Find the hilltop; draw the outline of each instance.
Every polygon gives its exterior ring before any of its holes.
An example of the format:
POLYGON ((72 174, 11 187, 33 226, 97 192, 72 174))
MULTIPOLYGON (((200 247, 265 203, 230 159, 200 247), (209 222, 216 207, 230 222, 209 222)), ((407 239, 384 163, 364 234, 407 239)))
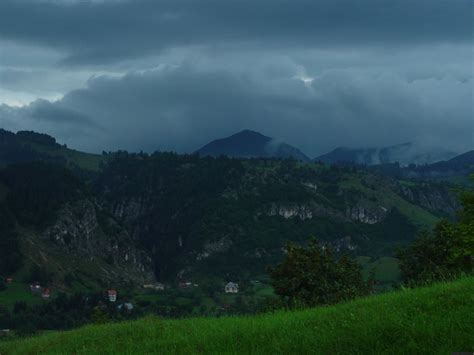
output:
POLYGON ((197 153, 202 156, 217 156, 224 155, 237 158, 292 158, 307 162, 311 159, 298 149, 288 144, 263 135, 261 133, 249 130, 244 130, 235 134, 225 138, 215 140, 198 149, 197 153))
POLYGON ((57 143, 56 139, 46 134, 38 133, 31 131, 21 131, 14 133, 0 128, 0 167, 12 164, 36 161, 45 161, 63 164, 72 169, 78 169, 88 171, 98 171, 101 163, 105 159, 101 155, 86 153, 71 149, 64 145, 57 143))
POLYGON ((400 353, 416 353, 445 354, 457 351, 470 352, 474 350, 474 278, 466 278, 423 288, 399 291, 360 299, 343 304, 300 311, 279 311, 275 313, 249 317, 197 318, 178 320, 164 320, 154 317, 149 317, 136 321, 90 326, 67 332, 56 332, 33 338, 0 343, 0 353, 5 354, 35 354, 39 353, 60 354, 101 354, 146 353, 186 354, 195 353, 359 353, 363 354, 400 353))

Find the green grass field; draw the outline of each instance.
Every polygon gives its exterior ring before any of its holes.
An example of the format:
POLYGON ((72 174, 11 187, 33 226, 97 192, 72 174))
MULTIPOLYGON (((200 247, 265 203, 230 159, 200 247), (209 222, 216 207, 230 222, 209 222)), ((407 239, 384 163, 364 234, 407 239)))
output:
POLYGON ((29 284, 13 282, 12 284, 8 285, 6 290, 0 292, 0 305, 8 308, 9 309, 13 309, 14 304, 19 301, 21 301, 31 305, 35 304, 39 304, 43 302, 40 296, 32 294, 29 288, 29 284))
POLYGON ((212 318, 196 318, 180 320, 166 320, 150 317, 137 321, 84 327, 73 331, 51 333, 28 339, 0 343, 0 354, 132 354, 137 353, 188 354, 201 353, 220 354, 224 353, 285 354, 328 354, 335 353, 374 354, 450 354, 454 352, 472 352, 474 348, 474 278, 470 277, 447 283, 440 283, 430 287, 399 291, 365 298, 338 305, 299 311, 283 311, 259 316, 212 318))

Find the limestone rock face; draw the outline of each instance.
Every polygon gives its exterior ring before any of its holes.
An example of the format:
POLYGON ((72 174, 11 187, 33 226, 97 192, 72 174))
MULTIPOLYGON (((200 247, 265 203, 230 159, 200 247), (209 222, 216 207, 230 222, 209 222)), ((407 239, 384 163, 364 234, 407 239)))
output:
POLYGON ((302 220, 310 219, 318 217, 330 217, 338 219, 343 220, 345 219, 344 215, 339 211, 332 208, 323 206, 316 203, 300 204, 295 203, 291 204, 284 204, 272 203, 268 209, 266 214, 270 216, 280 216, 286 219, 294 218, 298 218, 302 220))
POLYGON ((267 215, 272 216, 280 216, 286 219, 294 218, 298 218, 302 220, 310 219, 320 217, 325 217, 334 218, 338 220, 347 222, 351 221, 355 221, 368 224, 373 224, 382 222, 389 213, 389 209, 383 206, 365 206, 362 204, 358 204, 354 206, 348 206, 346 210, 345 214, 333 208, 320 205, 316 203, 302 204, 281 204, 273 203, 267 211, 267 215))
POLYGON ((202 252, 201 252, 197 255, 196 260, 200 261, 213 255, 214 254, 222 252, 229 250, 232 245, 232 241, 227 237, 225 237, 213 242, 206 242, 204 245, 202 252))
POLYGON ((61 252, 72 258, 79 258, 97 262, 104 266, 101 268, 106 278, 113 278, 115 274, 122 279, 127 279, 138 282, 153 279, 153 270, 151 261, 147 255, 136 247, 134 241, 127 232, 110 217, 98 217, 99 207, 91 200, 86 199, 66 204, 59 212, 55 223, 43 232, 42 239, 52 242, 61 252))
POLYGON ((382 206, 374 207, 366 207, 359 205, 357 205, 352 207, 348 207, 346 211, 346 216, 352 220, 368 224, 374 224, 382 222, 388 214, 389 210, 388 208, 382 206))

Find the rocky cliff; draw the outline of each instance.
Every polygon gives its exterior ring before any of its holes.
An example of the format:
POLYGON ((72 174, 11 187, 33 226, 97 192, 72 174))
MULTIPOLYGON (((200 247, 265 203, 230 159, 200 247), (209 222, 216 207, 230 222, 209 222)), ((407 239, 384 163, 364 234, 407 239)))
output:
POLYGON ((96 276, 108 282, 115 280, 119 280, 138 284, 142 284, 154 279, 152 262, 145 252, 136 246, 136 241, 131 238, 127 230, 120 226, 113 218, 102 212, 95 202, 88 199, 68 203, 59 210, 56 222, 42 233, 42 239, 51 243, 64 254, 72 258, 80 258, 92 263, 96 262, 101 265, 96 276))

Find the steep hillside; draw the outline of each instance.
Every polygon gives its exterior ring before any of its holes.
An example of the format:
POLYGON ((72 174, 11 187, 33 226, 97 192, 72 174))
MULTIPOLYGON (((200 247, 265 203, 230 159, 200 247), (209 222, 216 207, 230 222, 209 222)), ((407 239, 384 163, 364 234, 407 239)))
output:
POLYGON ((396 246, 411 241, 418 230, 432 227, 440 216, 451 216, 459 206, 455 194, 443 185, 415 184, 404 186, 395 181, 351 168, 340 168, 314 164, 299 164, 294 161, 217 159, 170 154, 136 155, 122 153, 116 155, 105 168, 95 186, 95 194, 100 197, 101 205, 151 253, 157 278, 163 281, 178 279, 202 279, 210 276, 246 280, 265 273, 265 269, 282 258, 287 241, 306 243, 312 235, 339 250, 358 255, 382 256, 390 255, 396 246))
POLYGON ((68 278, 84 288, 103 287, 108 284, 117 284, 129 282, 142 285, 147 279, 153 279, 151 263, 145 252, 138 250, 135 242, 124 228, 120 227, 107 213, 103 211, 83 181, 59 165, 40 162, 19 164, 0 169, 0 184, 3 188, 4 199, 0 201, 0 215, 2 235, 0 242, 1 247, 0 275, 6 277, 21 269, 23 274, 24 281, 40 281, 64 289, 72 286, 68 278), (42 270, 44 280, 32 279, 31 269, 42 270))
POLYGON ((194 353, 269 353, 324 353, 397 354, 416 353, 443 354, 474 351, 474 278, 465 278, 454 282, 437 284, 426 288, 400 291, 357 300, 344 304, 301 311, 285 312, 249 317, 231 317, 214 319, 198 318, 170 321, 150 317, 137 321, 86 327, 73 331, 47 334, 38 337, 10 342, 0 343, 0 353, 5 354, 94 354, 143 353, 189 354, 194 353))
POLYGON ((279 142, 271 138, 250 130, 245 130, 231 136, 221 139, 215 140, 197 150, 197 153, 202 156, 212 156, 216 157, 222 155, 239 158, 263 158, 267 157, 280 158, 292 158, 303 161, 307 161, 311 160, 306 155, 296 148, 283 142, 279 142))

